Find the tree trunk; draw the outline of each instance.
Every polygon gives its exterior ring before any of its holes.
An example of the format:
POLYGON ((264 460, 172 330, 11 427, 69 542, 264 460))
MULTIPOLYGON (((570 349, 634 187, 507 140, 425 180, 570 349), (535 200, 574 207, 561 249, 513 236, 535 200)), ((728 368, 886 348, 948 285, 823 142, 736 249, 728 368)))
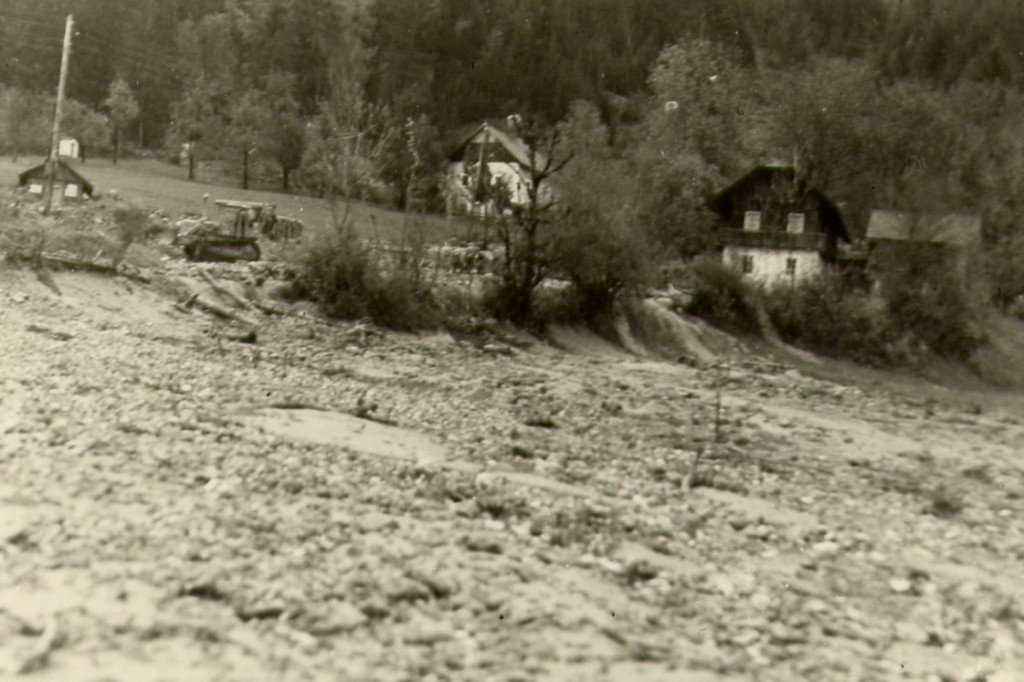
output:
POLYGON ((193 151, 190 146, 188 154, 188 178, 191 182, 195 180, 195 157, 193 151))
POLYGON ((282 164, 282 188, 284 191, 288 191, 289 187, 290 169, 282 164))
POLYGON ((114 130, 113 140, 114 144, 112 162, 116 165, 118 160, 119 152, 119 127, 115 127, 114 130))
POLYGON ((249 157, 250 153, 247 149, 243 154, 243 164, 242 189, 248 189, 249 171, 249 157))

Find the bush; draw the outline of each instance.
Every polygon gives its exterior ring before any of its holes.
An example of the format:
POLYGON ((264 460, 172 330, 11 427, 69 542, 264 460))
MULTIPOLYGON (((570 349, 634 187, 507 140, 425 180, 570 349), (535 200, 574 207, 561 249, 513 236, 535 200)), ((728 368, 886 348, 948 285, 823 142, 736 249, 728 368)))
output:
POLYGON ((418 267, 404 257, 402 248, 390 263, 363 244, 351 230, 342 229, 318 235, 299 263, 299 272, 289 294, 293 298, 304 298, 315 301, 326 316, 338 319, 368 319, 381 326, 406 331, 436 328, 440 323, 440 313, 431 287, 421 276, 418 267))
POLYGON ((934 284, 926 282, 909 286, 896 288, 887 295, 887 306, 895 325, 901 330, 920 340, 926 347, 940 356, 961 360, 968 359, 984 340, 984 336, 977 323, 966 296, 954 283, 942 282, 934 284))
POLYGON ((113 258, 115 265, 120 264, 133 243, 144 240, 148 237, 150 228, 149 213, 141 208, 130 206, 116 208, 113 213, 114 222, 116 226, 117 248, 113 258))
POLYGON ((685 312, 699 317, 718 327, 728 331, 744 334, 757 334, 761 329, 758 321, 756 292, 735 270, 715 261, 706 260, 695 263, 691 270, 694 289, 691 299, 684 307, 685 312))
POLYGON ((894 342, 896 335, 885 312, 872 306, 867 296, 850 293, 843 283, 841 274, 825 273, 794 287, 783 285, 770 289, 764 296, 765 308, 774 327, 784 341, 828 356, 848 358, 871 365, 887 365, 896 363, 898 354, 894 342))
POLYGON ((939 277, 917 279, 903 276, 892 276, 886 283, 884 300, 874 302, 867 296, 850 292, 839 274, 825 273, 794 288, 779 286, 765 293, 764 302, 772 324, 785 341, 829 356, 846 358, 872 365, 911 364, 915 348, 944 357, 963 360, 969 357, 982 341, 965 293, 953 282, 939 277))

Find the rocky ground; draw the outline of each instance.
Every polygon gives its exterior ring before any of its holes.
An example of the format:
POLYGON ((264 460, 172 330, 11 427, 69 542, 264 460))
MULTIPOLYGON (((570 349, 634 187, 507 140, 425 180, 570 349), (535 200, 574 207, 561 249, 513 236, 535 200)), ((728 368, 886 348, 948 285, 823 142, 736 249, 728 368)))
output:
POLYGON ((588 340, 571 353, 540 343, 389 334, 358 324, 326 324, 300 307, 283 316, 260 316, 257 343, 239 343, 222 322, 176 304, 165 281, 201 286, 200 268, 228 285, 232 268, 170 264, 152 268, 153 285, 95 275, 58 273, 39 279, 30 269, 0 268, 0 672, 40 680, 618 680, 965 680, 1011 682, 1024 668, 1024 419, 1011 402, 974 407, 831 383, 741 352, 698 367, 643 359, 588 340))

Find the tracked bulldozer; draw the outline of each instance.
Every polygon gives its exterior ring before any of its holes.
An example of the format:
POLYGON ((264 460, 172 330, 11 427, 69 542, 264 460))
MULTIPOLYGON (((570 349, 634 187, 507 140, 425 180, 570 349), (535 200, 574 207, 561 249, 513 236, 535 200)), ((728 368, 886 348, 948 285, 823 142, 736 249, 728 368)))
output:
POLYGON ((253 261, 260 259, 261 253, 257 239, 235 229, 230 233, 225 233, 220 225, 203 217, 192 216, 178 221, 175 225, 177 229, 175 243, 180 246, 188 259, 194 261, 220 262, 253 261))
POLYGON ((192 217, 178 222, 183 229, 179 229, 179 242, 187 258, 198 261, 214 261, 227 262, 260 260, 259 237, 273 241, 284 241, 298 239, 303 232, 303 223, 295 218, 277 215, 275 205, 267 203, 217 199, 213 202, 220 208, 233 212, 233 217, 225 220, 223 226, 201 217, 192 217))
POLYGON ((251 231, 271 241, 281 241, 297 239, 301 236, 303 229, 303 223, 299 220, 290 216, 278 215, 275 205, 267 203, 226 200, 215 200, 215 204, 220 207, 235 211, 233 227, 236 234, 245 234, 251 231))

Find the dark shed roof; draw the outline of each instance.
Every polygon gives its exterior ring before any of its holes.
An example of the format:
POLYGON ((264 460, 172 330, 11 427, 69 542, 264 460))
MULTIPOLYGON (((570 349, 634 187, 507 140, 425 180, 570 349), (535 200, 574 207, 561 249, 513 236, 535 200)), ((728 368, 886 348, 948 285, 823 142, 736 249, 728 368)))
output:
POLYGON ((981 219, 978 215, 960 214, 943 214, 915 215, 907 212, 886 210, 873 210, 870 217, 867 232, 868 241, 919 241, 961 247, 967 247, 981 242, 981 219))
MULTIPOLYGON (((469 145, 481 135, 485 134, 491 141, 496 143, 505 149, 513 159, 526 169, 531 168, 529 148, 523 141, 486 122, 479 126, 457 147, 453 150, 449 157, 451 161, 461 160, 462 156, 469 145)), ((538 154, 536 160, 538 166, 544 166, 545 160, 538 154)))
MULTIPOLYGON (((57 161, 57 168, 56 179, 65 183, 72 181, 82 186, 83 194, 91 196, 94 188, 93 185, 80 174, 63 161, 57 161)), ((47 165, 45 161, 44 163, 26 170, 19 174, 18 178, 19 186, 23 186, 33 179, 45 180, 47 176, 47 165)))
MULTIPOLYGON (((778 174, 788 181, 799 185, 803 182, 792 166, 780 164, 762 164, 755 167, 713 196, 709 203, 710 208, 724 218, 732 213, 733 199, 737 193, 778 174)), ((851 241, 840 211, 836 205, 817 189, 805 189, 807 195, 815 198, 820 207, 821 224, 825 231, 834 233, 847 243, 851 241)))

